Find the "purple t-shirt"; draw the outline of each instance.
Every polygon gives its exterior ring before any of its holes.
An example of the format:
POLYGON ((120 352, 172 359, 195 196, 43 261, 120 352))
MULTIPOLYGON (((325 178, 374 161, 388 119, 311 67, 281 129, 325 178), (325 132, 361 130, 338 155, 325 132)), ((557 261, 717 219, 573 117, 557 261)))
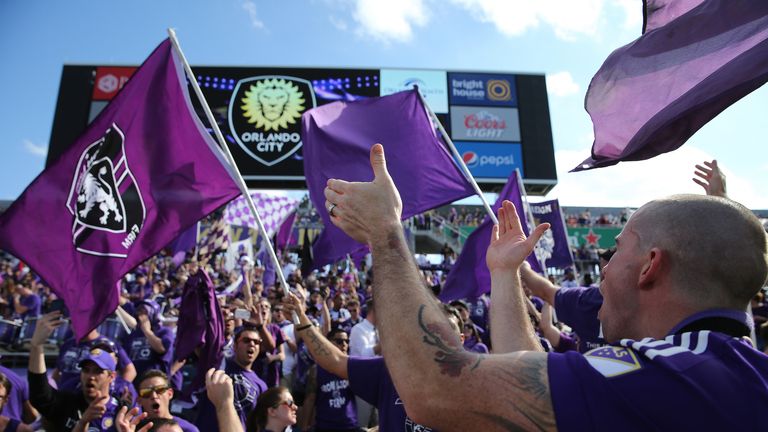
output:
POLYGON ((463 346, 466 351, 478 353, 485 354, 489 353, 489 350, 487 346, 475 337, 471 336, 470 338, 465 339, 463 346))
POLYGON ((317 370, 316 415, 316 429, 321 430, 333 430, 337 431, 346 430, 357 430, 357 416, 355 398, 348 380, 342 379, 325 370, 318 365, 317 370))
POLYGON ((598 319, 598 313, 602 305, 603 298, 597 287, 580 287, 578 288, 561 288, 557 290, 555 297, 555 308, 558 319, 572 328, 579 340, 578 346, 581 353, 600 347, 606 344, 604 340, 600 335, 600 323, 598 319))
POLYGON ((24 402, 29 399, 29 390, 26 380, 18 375, 10 369, 0 366, 0 372, 2 373, 7 377, 11 384, 12 388, 7 400, 0 414, 9 418, 21 420, 23 416, 23 410, 24 402))
MULTIPOLYGON (((225 373, 233 380, 234 398, 234 406, 240 418, 243 428, 245 428, 245 422, 249 414, 256 406, 258 396, 267 390, 267 385, 252 371, 246 370, 241 367, 232 359, 226 359, 225 373)), ((217 419, 214 406, 207 398, 203 389, 199 405, 197 421, 195 423, 198 428, 203 431, 218 431, 217 419)))
MULTIPOLYGON (((260 378, 270 387, 278 386, 280 384, 280 380, 282 369, 282 361, 275 361, 269 364, 266 356, 267 352, 260 352, 256 360, 253 365, 253 370, 255 370, 260 378)), ((275 342, 275 349, 269 353, 275 355, 279 350, 280 346, 286 341, 278 324, 271 323, 267 325, 267 329, 271 334, 275 342)))
POLYGON ((178 424, 184 432, 199 432, 199 431, 198 427, 191 423, 186 420, 179 417, 173 416, 173 418, 178 424))
POLYGON ((379 413, 379 431, 415 431, 428 432, 434 430, 414 422, 407 416, 404 406, 393 384, 385 364, 383 357, 371 357, 367 358, 357 357, 350 357, 347 362, 350 386, 354 394, 377 408, 379 413))
POLYGON ((39 317, 41 310, 41 300, 39 296, 35 294, 31 294, 26 296, 22 296, 20 299, 20 304, 28 308, 27 312, 21 314, 20 318, 24 319, 28 317, 39 317))
POLYGON ((661 340, 647 338, 637 341, 626 339, 617 344, 596 349, 583 355, 573 352, 563 354, 549 353, 548 358, 548 372, 553 406, 559 430, 617 430, 628 431, 667 430, 765 430, 765 419, 758 414, 768 405, 768 356, 756 350, 745 340, 709 330, 702 330, 673 335, 661 340))
POLYGON ((152 369, 157 369, 169 374, 172 356, 172 348, 174 336, 172 331, 166 327, 159 326, 153 329, 154 334, 161 339, 165 352, 164 354, 160 354, 154 351, 151 347, 148 340, 140 328, 137 327, 131 334, 126 337, 123 346, 136 369, 138 378, 146 371, 152 369))

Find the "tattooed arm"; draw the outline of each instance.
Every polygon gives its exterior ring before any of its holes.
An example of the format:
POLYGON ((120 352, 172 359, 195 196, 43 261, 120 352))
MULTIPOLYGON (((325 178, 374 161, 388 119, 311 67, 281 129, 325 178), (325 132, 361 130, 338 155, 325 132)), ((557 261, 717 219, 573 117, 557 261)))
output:
POLYGON ((525 301, 526 301, 520 282, 519 268, 549 224, 543 224, 537 227, 530 238, 526 238, 514 206, 510 201, 504 201, 498 212, 499 225, 494 226, 486 258, 486 262, 491 274, 491 308, 490 313, 491 337, 494 353, 506 353, 523 350, 543 351, 528 317, 525 301))
POLYGON ((343 379, 348 379, 348 373, 347 364, 348 356, 322 335, 320 329, 314 326, 306 315, 304 308, 304 302, 292 293, 289 293, 290 297, 284 301, 284 306, 288 312, 294 312, 298 315, 300 323, 294 329, 295 334, 303 340, 315 362, 324 369, 343 379), (309 325, 311 326, 300 331, 296 331, 297 328, 301 328, 309 325))
POLYGON ((399 195, 386 169, 382 146, 376 145, 371 150, 371 162, 375 176, 372 183, 351 183, 331 179, 325 191, 326 207, 335 204, 332 222, 358 241, 367 242, 372 248, 376 281, 374 292, 382 348, 388 369, 409 415, 414 421, 435 428, 447 430, 555 430, 555 425, 548 383, 546 354, 534 352, 517 352, 505 355, 482 355, 466 352, 434 297, 420 282, 418 270, 406 245, 400 218, 402 206, 399 195))

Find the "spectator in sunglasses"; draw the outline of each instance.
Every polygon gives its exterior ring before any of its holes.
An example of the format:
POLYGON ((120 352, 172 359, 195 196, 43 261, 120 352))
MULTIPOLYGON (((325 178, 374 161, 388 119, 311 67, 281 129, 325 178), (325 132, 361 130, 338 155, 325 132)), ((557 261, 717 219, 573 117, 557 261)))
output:
POLYGON ((255 409, 249 417, 246 430, 248 431, 271 432, 282 432, 290 430, 290 427, 296 424, 296 416, 298 407, 294 401, 290 391, 285 387, 280 386, 271 388, 260 395, 255 409))
POLYGON ((184 432, 200 432, 196 426, 181 418, 174 416, 170 413, 170 402, 173 398, 174 392, 169 383, 167 375, 161 371, 156 369, 152 369, 145 372, 138 380, 138 403, 141 407, 142 411, 148 414, 148 419, 172 419, 179 425, 184 432))

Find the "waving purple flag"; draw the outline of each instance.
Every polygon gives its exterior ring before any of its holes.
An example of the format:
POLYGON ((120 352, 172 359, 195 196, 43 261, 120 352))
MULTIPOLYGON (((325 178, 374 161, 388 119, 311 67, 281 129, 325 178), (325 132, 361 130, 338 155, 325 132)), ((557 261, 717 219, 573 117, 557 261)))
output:
POLYGON ((61 157, 36 178, 0 220, 0 246, 26 262, 45 280, 69 308, 76 337, 80 339, 116 309, 119 295, 116 282, 125 274, 161 249, 200 219, 240 194, 235 181, 219 150, 194 112, 188 94, 182 64, 167 39, 160 44, 115 98, 61 157))
POLYGON ((313 264, 316 268, 341 259, 350 254, 361 253, 368 247, 356 242, 332 224, 326 210, 323 191, 329 178, 337 178, 349 181, 371 181, 373 177, 369 154, 371 146, 380 142, 386 147, 389 172, 401 194, 404 219, 431 209, 472 195, 474 191, 456 165, 436 134, 416 89, 387 96, 352 102, 336 102, 307 111, 302 118, 304 149, 304 170, 311 200, 323 219, 325 228, 313 245, 313 264))
POLYGON ((528 205, 536 224, 544 223, 546 222, 550 224, 550 229, 546 231, 537 244, 535 251, 540 261, 547 267, 557 267, 561 268, 574 266, 574 262, 568 241, 567 233, 560 208, 559 201, 557 199, 528 205))
POLYGON ((768 81, 768 0, 646 0, 644 4, 645 24, 642 36, 633 42, 614 51, 606 60, 592 80, 587 93, 585 106, 593 121, 595 137, 591 157, 572 170, 577 171, 613 165, 621 161, 643 160, 677 149, 700 128, 726 108, 768 81))
MULTIPOLYGON (((493 225, 494 225, 490 218, 487 214, 482 223, 468 237, 457 260, 449 273, 444 286, 439 296, 440 300, 444 302, 459 299, 473 299, 491 291, 491 281, 490 272, 486 264, 486 253, 489 246, 493 225)), ((526 236, 530 234, 524 209, 517 170, 512 173, 491 209, 496 213, 504 200, 509 200, 514 204, 524 232, 526 236)), ((535 256, 531 254, 527 260, 535 271, 541 272, 541 268, 535 256)))
POLYGON ((179 320, 177 324, 177 333, 175 341, 174 360, 185 360, 194 353, 198 356, 195 378, 189 389, 185 389, 185 394, 190 394, 204 385, 204 380, 207 370, 212 367, 218 367, 224 357, 222 349, 226 343, 225 328, 222 314, 211 279, 205 271, 200 269, 197 273, 189 277, 184 286, 180 308, 179 320))

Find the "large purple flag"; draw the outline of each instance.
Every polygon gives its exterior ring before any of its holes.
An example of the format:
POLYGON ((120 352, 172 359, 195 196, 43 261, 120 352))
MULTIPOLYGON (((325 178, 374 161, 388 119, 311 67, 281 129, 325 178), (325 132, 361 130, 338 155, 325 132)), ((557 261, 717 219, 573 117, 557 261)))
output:
POLYGON ((157 252, 200 219, 237 196, 239 192, 229 167, 192 108, 181 62, 167 39, 160 44, 115 98, 60 158, 36 178, 0 220, 0 247, 9 251, 29 264, 68 305, 76 338, 80 339, 116 309, 119 295, 116 282, 126 273, 157 252))
POLYGON ((387 96, 352 102, 336 102, 307 111, 302 118, 304 149, 304 170, 311 200, 323 219, 325 228, 313 245, 313 264, 315 268, 337 261, 349 254, 361 253, 368 247, 356 242, 332 224, 326 210, 323 191, 329 178, 335 178, 351 181, 370 181, 374 178, 370 165, 370 147, 376 143, 382 143, 386 149, 388 169, 401 195, 404 219, 431 209, 472 195, 474 191, 460 171, 438 137, 416 90, 410 90, 387 96))
MULTIPOLYGON (((490 272, 486 263, 486 253, 490 243, 493 225, 492 221, 487 214, 482 223, 468 237, 457 260, 449 273, 444 286, 439 296, 441 301, 446 302, 457 299, 473 299, 491 291, 491 281, 490 272)), ((504 200, 509 200, 514 204, 524 232, 527 237, 529 230, 525 213, 517 171, 511 174, 492 208, 496 214, 504 200)), ((535 271, 541 272, 541 268, 535 256, 531 254, 527 259, 535 271)))
POLYGON ((577 171, 613 165, 621 161, 643 160, 677 149, 701 127, 729 106, 768 81, 768 0, 646 0, 644 4, 645 24, 641 37, 611 54, 594 77, 587 92, 585 106, 593 121, 595 137, 591 157, 572 170, 577 171))
POLYGON ((535 222, 537 225, 546 222, 550 224, 550 229, 545 232, 537 244, 535 252, 539 260, 546 267, 557 267, 561 268, 574 266, 574 262, 568 241, 568 237, 561 210, 558 199, 529 205, 530 210, 535 222))
POLYGON ((184 287, 181 300, 179 320, 177 324, 177 333, 175 341, 174 360, 185 360, 194 353, 198 358, 194 381, 185 393, 190 394, 204 385, 204 378, 208 369, 212 367, 218 367, 224 356, 222 349, 226 343, 225 328, 222 314, 211 279, 205 271, 200 269, 197 273, 189 277, 184 287))

